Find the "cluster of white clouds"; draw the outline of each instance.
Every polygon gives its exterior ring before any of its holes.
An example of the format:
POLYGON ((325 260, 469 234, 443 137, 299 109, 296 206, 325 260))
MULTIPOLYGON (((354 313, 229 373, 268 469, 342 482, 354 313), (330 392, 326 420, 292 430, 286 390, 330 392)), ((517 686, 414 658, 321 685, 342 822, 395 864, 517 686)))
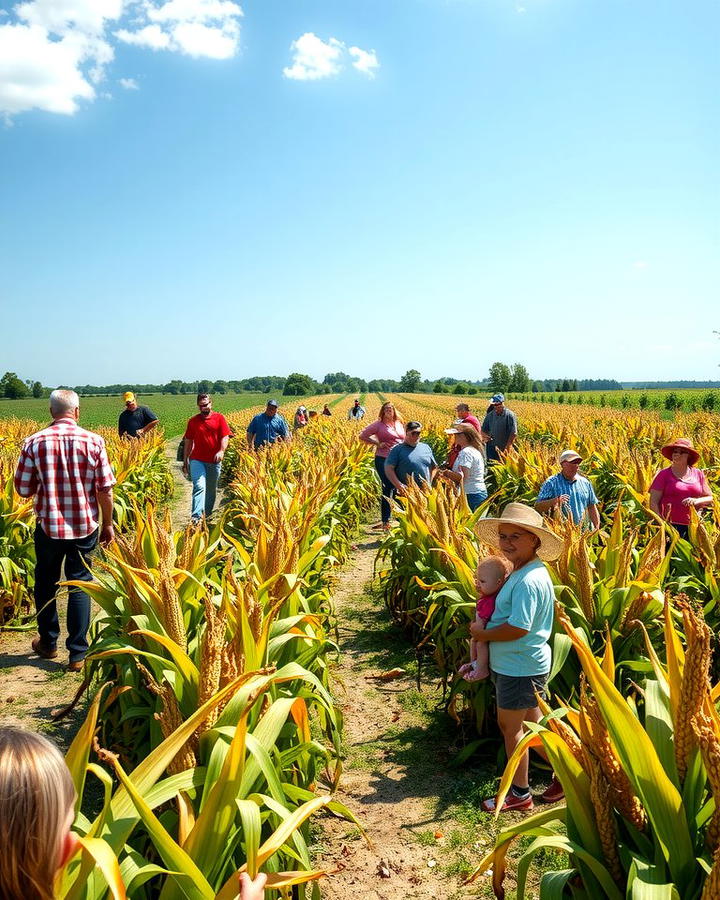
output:
MULTIPOLYGON (((9 120, 15 115, 33 109, 68 115, 74 114, 82 103, 110 95, 101 87, 119 44, 221 60, 231 58, 238 53, 243 10, 234 0, 27 0, 14 5, 11 13, 0 11, 0 114, 9 120)), ((338 74, 349 59, 354 68, 372 78, 379 65, 375 52, 347 45, 333 38, 326 42, 308 32, 292 43, 292 64, 283 70, 285 77, 298 80, 312 80, 338 74)), ((136 78, 120 77, 117 82, 124 90, 139 90, 136 78)))
POLYGON ((337 75, 344 67, 348 57, 352 60, 351 65, 359 71, 372 78, 380 65, 375 50, 366 51, 356 46, 347 47, 345 43, 333 37, 325 42, 312 32, 307 32, 291 43, 291 50, 293 57, 291 65, 282 70, 285 77, 294 80, 317 80, 337 75))

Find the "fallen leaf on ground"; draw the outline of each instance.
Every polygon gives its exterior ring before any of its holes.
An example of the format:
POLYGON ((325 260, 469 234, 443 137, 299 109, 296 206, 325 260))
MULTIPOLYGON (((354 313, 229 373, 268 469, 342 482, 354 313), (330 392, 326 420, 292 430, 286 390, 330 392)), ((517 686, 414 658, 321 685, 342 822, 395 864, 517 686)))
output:
POLYGON ((406 670, 402 668, 393 668, 374 677, 378 680, 391 680, 399 678, 406 674, 406 670))

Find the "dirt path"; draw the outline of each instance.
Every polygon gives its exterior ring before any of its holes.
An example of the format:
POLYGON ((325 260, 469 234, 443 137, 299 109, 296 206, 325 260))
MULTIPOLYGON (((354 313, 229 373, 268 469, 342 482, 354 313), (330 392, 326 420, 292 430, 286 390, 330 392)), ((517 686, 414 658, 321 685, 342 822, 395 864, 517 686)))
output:
POLYGON ((477 812, 478 797, 491 789, 493 773, 452 769, 452 757, 458 752, 457 733, 441 706, 442 695, 437 683, 425 683, 417 690, 415 651, 388 617, 381 598, 374 595, 371 586, 374 560, 379 544, 371 529, 365 528, 351 560, 340 575, 333 595, 339 622, 340 660, 335 671, 335 690, 345 718, 346 759, 338 798, 358 816, 375 846, 368 847, 355 828, 338 819, 327 819, 322 840, 321 863, 331 868, 338 864, 344 869, 323 884, 323 897, 332 900, 392 900, 439 897, 444 900, 492 896, 487 879, 469 888, 462 888, 463 877, 492 845, 490 817, 477 812), (405 670, 396 678, 386 681, 377 677, 395 668, 405 670))

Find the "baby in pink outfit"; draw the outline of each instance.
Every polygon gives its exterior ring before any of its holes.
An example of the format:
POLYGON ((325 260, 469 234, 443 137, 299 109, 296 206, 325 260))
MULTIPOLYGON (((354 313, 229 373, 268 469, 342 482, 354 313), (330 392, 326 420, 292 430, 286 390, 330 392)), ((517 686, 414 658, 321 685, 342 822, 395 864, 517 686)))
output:
MULTIPOLYGON (((512 569, 511 563, 503 557, 493 556, 479 560, 475 575, 475 583, 477 592, 476 615, 476 622, 485 628, 495 608, 496 597, 512 569)), ((459 675, 469 682, 479 681, 489 677, 489 643, 470 640, 470 661, 459 668, 459 675)))

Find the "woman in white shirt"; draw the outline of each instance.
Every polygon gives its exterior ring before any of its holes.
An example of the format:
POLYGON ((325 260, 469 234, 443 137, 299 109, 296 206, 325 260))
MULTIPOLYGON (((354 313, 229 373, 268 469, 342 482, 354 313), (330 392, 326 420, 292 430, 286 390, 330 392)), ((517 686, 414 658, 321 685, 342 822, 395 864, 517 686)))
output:
POLYGON ((482 450, 482 437, 472 424, 458 423, 451 428, 446 429, 444 433, 453 434, 456 444, 460 446, 460 451, 454 461, 452 470, 441 470, 441 476, 461 486, 471 511, 475 511, 482 502, 487 499, 488 494, 485 482, 485 459, 482 450))

